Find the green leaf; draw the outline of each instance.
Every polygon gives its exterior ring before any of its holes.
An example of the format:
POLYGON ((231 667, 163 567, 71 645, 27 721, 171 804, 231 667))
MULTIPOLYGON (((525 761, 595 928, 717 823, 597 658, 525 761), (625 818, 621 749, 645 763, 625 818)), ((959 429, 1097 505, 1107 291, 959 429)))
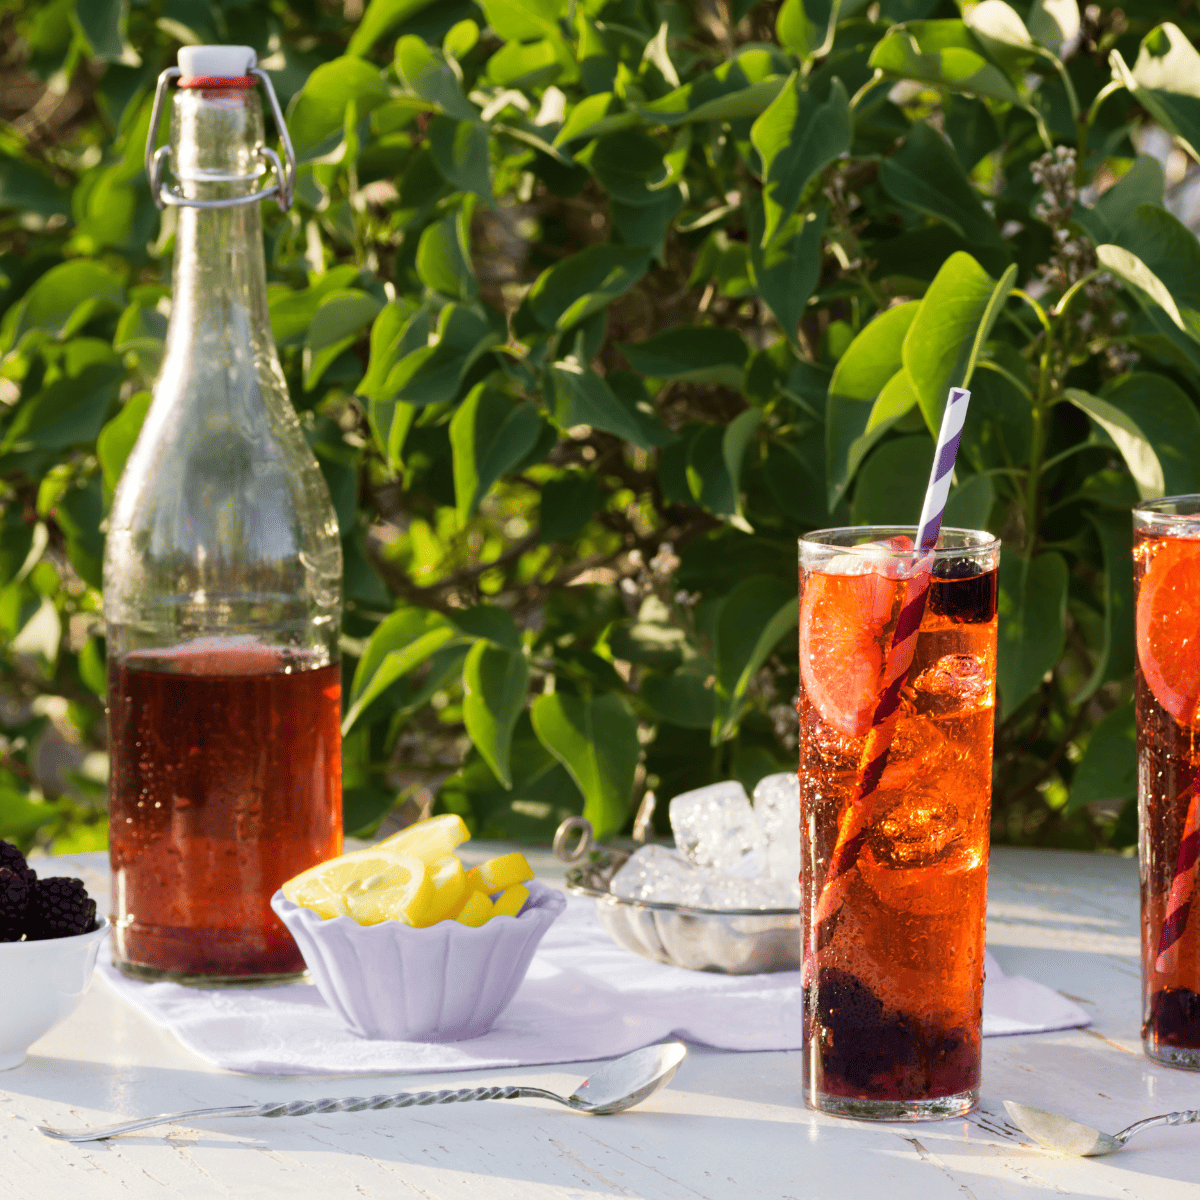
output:
POLYGON ((125 404, 118 415, 104 425, 97 438, 96 449, 103 473, 106 498, 111 499, 129 456, 139 434, 151 401, 151 393, 143 391, 135 394, 125 404))
POLYGON ((1200 254, 1196 236, 1174 216, 1153 204, 1140 204, 1123 226, 1116 245, 1101 245, 1096 250, 1101 265, 1123 279, 1144 297, 1161 306, 1176 325, 1196 341, 1200 341, 1200 254))
MULTIPOLYGON (((613 98, 612 92, 601 92, 581 99, 571 110, 553 142, 556 148, 584 136, 593 137, 613 132, 606 123, 613 98)), ((637 124, 638 119, 635 113, 619 113, 613 119, 621 121, 625 128, 637 124)))
POLYGON ((915 524, 919 516, 933 458, 934 441, 925 434, 892 439, 877 447, 862 464, 857 474, 852 510, 854 523, 858 525, 915 524))
POLYGON ((467 731, 474 744, 505 788, 511 790, 510 752, 514 730, 524 707, 529 681, 529 668, 523 652, 494 647, 481 640, 469 651, 463 671, 463 716, 467 731))
POLYGON ((1132 533, 1128 514, 1113 518, 1090 511, 1087 515, 1100 541, 1104 563, 1104 638, 1092 675, 1072 700, 1072 704, 1081 704, 1092 696, 1100 686, 1111 681, 1127 679, 1135 669, 1135 650, 1132 533))
POLYGON ((551 364, 550 373, 556 398, 555 418, 562 429, 568 429, 578 425, 585 425, 604 430, 643 449, 650 449, 670 440, 671 435, 647 403, 650 412, 643 412, 626 397, 619 394, 602 378, 573 357, 551 364))
POLYGON ((757 205, 750 205, 749 256, 752 283, 792 344, 796 346, 800 321, 819 280, 822 261, 822 239, 828 212, 823 207, 805 216, 800 223, 798 232, 789 237, 783 232, 764 250, 761 244, 761 232, 753 228, 760 211, 757 205))
POLYGON ((739 583, 730 593, 721 606, 715 629, 714 643, 717 681, 724 704, 724 713, 719 712, 712 729, 712 743, 716 745, 730 737, 740 716, 747 689, 769 655, 786 635, 797 628, 797 597, 794 589, 773 576, 754 576, 739 583))
POLYGON ((784 0, 776 16, 776 34, 780 45, 798 57, 803 58, 807 57, 820 47, 824 39, 825 30, 817 28, 808 17, 802 0, 784 0))
POLYGON ((875 413, 874 402, 890 386, 889 402, 898 387, 907 386, 902 371, 902 349, 904 340, 920 306, 920 301, 910 301, 879 314, 856 336, 838 362, 830 382, 826 408, 825 441, 828 502, 830 510, 841 499, 867 454, 901 413, 875 413), (899 385, 890 383, 899 377, 899 385))
POLYGON ((978 42, 962 21, 933 20, 914 22, 886 36, 876 45, 869 58, 869 66, 888 75, 927 83, 952 90, 1020 105, 1021 99, 1011 82, 1001 70, 987 61, 978 42))
POLYGON ((53 601, 44 595, 33 614, 17 633, 9 646, 13 655, 25 656, 35 661, 45 676, 52 675, 57 662, 62 640, 62 621, 53 601))
POLYGON ((1129 169, 1115 184, 1102 194, 1092 209, 1077 203, 1073 216, 1089 233, 1097 245, 1116 242, 1141 204, 1149 204, 1159 208, 1163 207, 1165 182, 1162 165, 1150 155, 1139 154, 1129 169))
POLYGON ((670 609, 654 594, 642 602, 636 619, 618 621, 609 626, 601 640, 613 659, 642 664, 658 671, 670 671, 680 665, 688 640, 684 630, 672 622, 670 609))
POLYGON ((900 150, 879 165, 879 181, 888 194, 900 204, 943 220, 968 241, 977 245, 1002 246, 994 221, 983 206, 981 198, 969 182, 958 159, 942 137, 928 124, 922 121, 913 125, 900 150))
POLYGON ((1018 269, 1013 263, 996 284, 971 255, 958 251, 945 262, 930 285, 905 338, 903 349, 904 366, 916 391, 928 426, 936 438, 949 387, 968 387, 982 349, 1014 283, 1018 269))
POLYGON ((534 702, 531 713, 533 726, 539 740, 565 767, 585 798, 584 816, 591 821, 597 837, 603 839, 617 833, 628 818, 630 801, 639 754, 636 720, 619 693, 609 692, 593 698, 579 697, 557 692, 541 696, 534 702))
POLYGON ((431 119, 428 131, 429 147, 438 170, 449 183, 458 190, 471 192, 491 207, 495 204, 491 181, 488 127, 477 119, 457 120, 452 117, 438 114, 431 119))
POLYGON ((0 209, 14 209, 32 212, 44 217, 56 215, 68 216, 71 212, 71 202, 69 194, 59 187, 49 175, 38 167, 15 158, 0 156, 0 209))
POLYGON ((472 300, 478 293, 478 281, 472 268, 469 241, 469 227, 472 204, 466 203, 444 219, 428 226, 421 235, 417 253, 416 266, 418 275, 424 284, 435 291, 459 300, 472 300))
POLYGON ((513 331, 519 337, 524 338, 535 332, 569 328, 593 313, 599 311, 630 289, 645 272, 649 264, 649 256, 644 249, 607 244, 590 246, 562 260, 542 273, 529 290, 513 318, 513 331))
POLYGON ((798 74, 755 122, 751 130, 751 141, 762 158, 764 223, 761 245, 766 246, 782 223, 795 211, 810 180, 831 161, 849 150, 852 138, 852 122, 847 95, 839 79, 834 78, 826 102, 819 104, 808 91, 801 89, 798 74))
POLYGON ((25 295, 17 315, 14 333, 14 345, 19 347, 25 335, 37 331, 59 340, 75 332, 98 311, 120 309, 125 306, 125 293, 118 279, 98 263, 85 260, 75 260, 58 265, 41 275, 25 295))
POLYGON ((1137 746, 1135 708, 1133 701, 1129 701, 1106 715, 1094 728, 1082 758, 1076 768, 1065 810, 1069 814, 1091 803, 1120 802, 1137 796, 1137 746))
POLYGON ((539 504, 539 523, 540 541, 544 544, 569 541, 589 523, 601 503, 602 493, 598 480, 592 474, 573 470, 558 478, 550 479, 543 484, 539 504))
POLYGON ((497 86, 523 88, 543 87, 557 79, 562 72, 558 49, 553 42, 544 39, 533 43, 510 42, 504 45, 489 58, 487 65, 487 78, 497 86))
POLYGON ((999 626, 997 676, 1001 695, 1002 717, 1007 718, 1030 696, 1036 692, 1045 676, 1057 663, 1064 645, 1068 572, 1062 556, 1054 552, 1043 553, 1030 561, 1011 552, 1003 552, 999 571, 998 622, 999 626))
POLYGON ((128 67, 141 66, 141 59, 127 40, 127 25, 129 13, 129 0, 74 0, 74 18, 93 57, 128 67))
POLYGON ((287 121, 290 136, 299 162, 309 161, 331 154, 342 144, 345 132, 346 109, 354 101, 356 115, 360 119, 389 99, 388 88, 378 68, 357 57, 341 57, 316 67, 291 105, 287 121))
POLYGON ((1134 66, 1131 71, 1117 49, 1110 54, 1114 81, 1124 85, 1160 125, 1183 141, 1194 158, 1200 161, 1200 55, 1184 33, 1173 23, 1167 22, 1150 31, 1142 41, 1134 66))
POLYGON ((1191 399, 1171 379, 1158 374, 1136 373, 1120 376, 1099 398, 1075 388, 1064 389, 1064 397, 1087 414, 1115 448, 1119 450, 1134 479, 1141 499, 1193 493, 1200 489, 1200 415, 1191 399))
POLYGON ((394 613, 376 629, 356 670, 350 694, 350 705, 343 719, 342 732, 346 735, 364 710, 393 684, 420 665, 458 634, 456 627, 443 615, 434 611, 415 608, 404 608, 394 613))
POLYGON ((995 491, 991 478, 984 474, 968 475, 950 494, 945 508, 944 523, 947 528, 985 529, 995 501, 995 491))
POLYGON ((1063 47, 1074 40, 1079 34, 1081 21, 1077 0, 1034 0, 1026 19, 1026 23, 1031 37, 1061 59, 1063 47))
POLYGON ((90 445, 98 436, 110 409, 117 398, 123 372, 120 368, 106 365, 92 365, 85 368, 75 377, 61 377, 21 404, 0 445, 0 453, 33 448, 60 451, 75 446, 90 445))
POLYGON ((718 385, 740 390, 744 382, 744 369, 749 351, 744 339, 734 330, 720 327, 677 326, 636 344, 623 344, 621 349, 634 371, 644 376, 718 385))
POLYGON ((59 810, 51 804, 34 800, 12 787, 0 786, 0 836, 21 844, 31 840, 38 829, 54 822, 59 814, 59 810))
POLYGON ((503 335, 485 315, 472 306, 450 304, 440 314, 434 343, 408 353, 390 370, 384 383, 376 394, 380 399, 397 397, 416 407, 454 399, 475 362, 492 347, 503 342, 503 335))
POLYGON ((515 620, 509 611, 496 605, 482 604, 468 609, 455 609, 450 618, 462 633, 473 639, 482 639, 501 649, 519 651, 522 644, 521 635, 515 620))
POLYGON ((380 301, 365 292, 354 290, 339 290, 326 295, 318 307, 306 333, 303 352, 304 388, 309 392, 315 387, 324 373, 341 352, 358 340, 364 329, 372 323, 383 306, 380 301))
POLYGON ((537 407, 528 403, 515 405, 481 383, 475 387, 459 407, 450 423, 450 439, 453 455, 453 468, 457 513, 463 523, 477 511, 479 504, 497 480, 523 460, 536 442, 540 429, 537 407))
POLYGON ((525 41, 551 34, 558 36, 558 21, 567 14, 567 0, 481 0, 482 7, 493 30, 505 41, 525 41))
POLYGON ((675 672, 668 676, 650 676, 643 681, 640 693, 642 700, 650 706, 660 721, 683 728, 711 731, 716 717, 717 697, 714 689, 715 677, 713 664, 706 659, 697 658, 687 661, 675 672))
POLYGON ((761 410, 751 409, 741 414, 726 426, 706 425, 693 437, 688 447, 686 463, 687 481, 691 494, 700 505, 715 515, 731 519, 732 523, 744 529, 750 530, 741 515, 740 492, 740 478, 746 451, 763 416, 761 410))
POLYGON ((347 46, 347 55, 365 56, 379 40, 397 26, 433 5, 436 0, 371 0, 347 46))
POLYGON ((463 95, 459 73, 439 50, 431 49, 421 38, 414 35, 406 35, 397 41, 395 55, 396 70, 407 88, 422 100, 434 105, 449 118, 469 122, 479 122, 479 112, 463 95))

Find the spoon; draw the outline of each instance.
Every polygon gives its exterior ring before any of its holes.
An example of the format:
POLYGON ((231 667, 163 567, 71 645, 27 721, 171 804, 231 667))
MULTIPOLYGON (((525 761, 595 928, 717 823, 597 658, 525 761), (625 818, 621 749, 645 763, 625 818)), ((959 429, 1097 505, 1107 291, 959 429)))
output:
POLYGON ((274 1117, 432 1105, 466 1101, 535 1097, 552 1100, 577 1111, 598 1115, 616 1114, 636 1105, 669 1083, 687 1053, 680 1042, 668 1042, 639 1049, 606 1063, 583 1081, 572 1095, 566 1098, 546 1089, 517 1085, 323 1099, 195 1109, 123 1122, 107 1126, 68 1130, 37 1126, 42 1133, 54 1139, 77 1142, 103 1139, 153 1126, 204 1117, 274 1117))
POLYGON ((1117 1133, 1111 1135, 1056 1114, 1010 1101, 1004 1101, 1004 1107, 1018 1127, 1042 1146, 1068 1154, 1087 1157, 1107 1155, 1121 1149, 1128 1140, 1145 1129, 1161 1125, 1176 1125, 1200 1122, 1200 1110, 1179 1111, 1147 1118, 1136 1122, 1117 1133))

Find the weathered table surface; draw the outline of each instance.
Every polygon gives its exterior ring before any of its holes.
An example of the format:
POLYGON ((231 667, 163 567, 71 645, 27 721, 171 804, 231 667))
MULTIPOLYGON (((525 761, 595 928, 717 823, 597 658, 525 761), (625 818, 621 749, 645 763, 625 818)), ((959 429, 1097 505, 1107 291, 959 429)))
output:
MULTIPOLYGON (((1140 1117, 1200 1105, 1200 1075, 1153 1066, 1140 1054, 1136 862, 1078 853, 997 848, 993 853, 988 941, 1005 972, 1030 975, 1070 995, 1095 1015, 1092 1029, 986 1040, 983 1106, 971 1119, 916 1125, 878 1125, 818 1116, 801 1105, 799 1053, 733 1054, 693 1048, 671 1086, 632 1112, 611 1118, 587 1117, 532 1100, 273 1120, 212 1120, 167 1130, 167 1137, 140 1135, 77 1146, 45 1140, 33 1127, 39 1121, 68 1125, 209 1105, 522 1081, 568 1093, 588 1072, 589 1064, 446 1075, 276 1078, 234 1075, 207 1066, 121 1001, 98 978, 77 1013, 35 1045, 25 1065, 0 1075, 0 1196, 56 1198, 306 1196, 494 1200, 606 1196, 669 1200, 698 1197, 779 1200, 818 1197, 1027 1197, 1038 1192, 1081 1197, 1200 1197, 1200 1125, 1152 1130, 1121 1154, 1105 1159, 1068 1159, 1031 1147, 1007 1122, 999 1101, 1012 1097, 1114 1131, 1140 1117)), ((102 888, 102 856, 83 856, 71 861, 102 888)), ((531 856, 543 878, 561 878, 562 868, 547 856, 531 856)))

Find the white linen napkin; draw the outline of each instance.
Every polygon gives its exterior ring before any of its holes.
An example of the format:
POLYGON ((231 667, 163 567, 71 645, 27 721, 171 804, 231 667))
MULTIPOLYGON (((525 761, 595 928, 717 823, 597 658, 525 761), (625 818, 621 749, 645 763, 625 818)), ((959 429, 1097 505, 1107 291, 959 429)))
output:
MULTIPOLYGON (((618 947, 598 923, 591 900, 569 895, 566 911, 547 933, 515 998, 487 1034, 465 1042, 437 1044, 363 1040, 348 1032, 312 985, 207 990, 130 980, 114 968, 106 946, 97 967, 107 984, 157 1024, 172 1031, 186 1048, 216 1066, 240 1072, 266 1074, 439 1072, 594 1060, 618 1055, 674 1035, 692 1043, 738 1051, 794 1050, 801 1046, 801 991, 799 971, 739 977, 685 970, 652 962, 618 947)), ((1019 976, 1005 976, 987 955, 983 1035, 1035 1032, 1089 1024, 1086 1012, 1051 989, 1019 976)))

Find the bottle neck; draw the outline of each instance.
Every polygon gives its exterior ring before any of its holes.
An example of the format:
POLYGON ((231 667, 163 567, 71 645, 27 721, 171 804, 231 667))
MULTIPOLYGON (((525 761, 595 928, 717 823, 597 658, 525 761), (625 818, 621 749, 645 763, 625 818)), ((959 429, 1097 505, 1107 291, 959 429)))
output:
MULTIPOLYGON (((173 303, 163 371, 169 370, 171 357, 185 345, 217 355, 218 360, 256 351, 274 356, 267 299, 260 206, 258 202, 215 208, 178 207, 173 275, 173 303)), ((257 151, 263 140, 261 104, 255 91, 226 89, 191 89, 175 92, 171 136, 171 162, 184 196, 205 200, 228 199, 249 194, 260 186, 265 167, 257 151)))

